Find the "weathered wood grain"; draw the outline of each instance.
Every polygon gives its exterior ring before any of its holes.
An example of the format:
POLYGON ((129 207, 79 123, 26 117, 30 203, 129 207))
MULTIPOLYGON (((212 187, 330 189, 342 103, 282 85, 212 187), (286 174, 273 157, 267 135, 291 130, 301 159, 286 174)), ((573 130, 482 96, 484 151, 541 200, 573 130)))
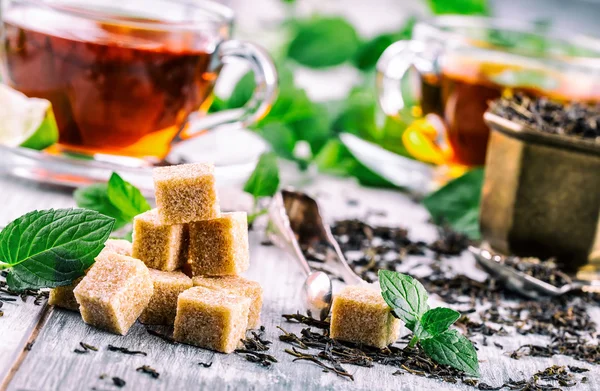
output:
MULTIPOLYGON (((17 360, 27 343, 29 336, 40 320, 43 306, 35 306, 31 297, 24 304, 19 298, 16 303, 6 302, 3 307, 4 316, 0 318, 0 389, 4 380, 9 374, 13 364, 17 360)), ((72 206, 73 202, 69 191, 45 186, 34 186, 29 183, 12 178, 0 177, 0 227, 23 214, 34 209, 57 208, 72 206)))
MULTIPOLYGON (((279 361, 271 368, 262 368, 235 354, 225 355, 185 345, 172 345, 147 333, 142 325, 136 324, 126 337, 121 337, 97 330, 84 324, 77 313, 56 309, 53 313, 9 385, 8 390, 80 390, 84 389, 115 390, 111 377, 118 376, 128 382, 124 389, 148 390, 207 389, 214 390, 362 390, 385 389, 420 390, 433 388, 444 389, 473 389, 465 385, 455 385, 410 375, 393 376, 394 368, 377 365, 372 368, 349 367, 355 378, 354 382, 326 373, 311 363, 292 363, 292 357, 282 351, 290 346, 278 340, 278 325, 289 331, 299 332, 302 326, 288 323, 281 318, 281 313, 293 313, 300 309, 299 290, 303 277, 299 268, 277 248, 262 246, 260 230, 251 234, 251 267, 246 276, 261 282, 266 290, 262 319, 269 339, 273 341, 271 352, 279 361), (146 351, 148 356, 129 356, 105 350, 108 344, 146 351), (99 347, 100 351, 81 355, 73 352, 81 341, 99 347), (150 365, 161 373, 157 380, 135 370, 142 365, 150 365), (204 368, 197 363, 213 361, 211 368, 204 368), (102 374, 109 376, 100 380, 102 374)), ((386 210, 387 216, 372 215, 372 220, 410 227, 413 239, 432 240, 436 229, 428 224, 426 211, 398 192, 362 189, 352 182, 322 177, 307 188, 318 195, 330 219, 364 217, 368 210, 386 210), (359 206, 347 206, 346 199, 359 200, 359 206)), ((547 339, 531 336, 514 336, 506 337, 488 337, 489 347, 482 346, 480 337, 475 337, 479 350, 483 380, 495 386, 509 379, 522 379, 552 364, 569 364, 593 369, 586 374, 590 382, 570 389, 583 390, 600 389, 600 371, 597 367, 564 357, 511 359, 506 353, 525 343, 547 343, 547 339), (493 346, 494 341, 504 345, 504 351, 493 346)), ((11 188, 22 196, 3 197, 0 201, 12 204, 11 219, 32 208, 69 206, 70 195, 58 192, 40 192, 22 184, 10 183, 11 188)), ((15 357, 23 347, 11 342, 28 334, 21 325, 33 324, 39 308, 16 306, 20 318, 0 318, 0 338, 3 358, 9 351, 15 357), (21 330, 8 332, 10 326, 21 330)), ((476 279, 482 276, 468 256, 451 262, 476 279)), ((591 311, 596 321, 600 320, 600 311, 591 311)), ((8 359, 0 360, 0 369, 4 369, 8 359)))

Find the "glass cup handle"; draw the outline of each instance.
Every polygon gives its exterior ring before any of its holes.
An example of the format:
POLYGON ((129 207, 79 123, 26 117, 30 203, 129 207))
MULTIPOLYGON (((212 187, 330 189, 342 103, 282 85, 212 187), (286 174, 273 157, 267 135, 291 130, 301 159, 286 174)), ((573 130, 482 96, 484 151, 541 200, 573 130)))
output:
MULTIPOLYGON (((439 75, 437 64, 440 48, 430 42, 427 46, 422 42, 413 40, 397 41, 387 48, 378 61, 376 84, 379 105, 387 116, 398 118, 406 104, 401 86, 403 78, 413 66, 420 74, 439 75)), ((440 119, 428 115, 425 119, 414 121, 403 134, 402 140, 409 153, 416 159, 430 163, 443 164, 451 158, 451 152, 448 147, 439 141, 446 136, 440 119)))
POLYGON ((181 128, 171 143, 172 145, 199 135, 220 126, 230 124, 237 124, 241 127, 245 127, 258 121, 267 115, 277 96, 277 82, 278 78, 276 68, 269 54, 262 47, 246 41, 230 40, 222 43, 218 48, 217 55, 219 59, 219 63, 224 65, 242 60, 248 63, 253 73, 256 87, 250 100, 241 108, 226 110, 208 115, 196 112, 189 115, 186 122, 181 128))

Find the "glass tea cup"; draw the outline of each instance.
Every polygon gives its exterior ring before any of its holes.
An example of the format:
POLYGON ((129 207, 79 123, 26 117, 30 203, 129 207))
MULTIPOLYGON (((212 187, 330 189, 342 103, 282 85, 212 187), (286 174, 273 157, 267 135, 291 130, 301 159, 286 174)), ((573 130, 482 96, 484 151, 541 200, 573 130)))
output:
POLYGON ((211 1, 159 0, 0 0, 2 21, 0 36, 2 43, 0 68, 3 82, 31 97, 45 98, 51 102, 59 129, 58 150, 73 152, 127 156, 157 161, 164 159, 174 145, 221 125, 235 123, 245 127, 265 116, 276 97, 277 77, 275 66, 267 53, 256 44, 230 39, 233 22, 232 9, 211 1), (246 62, 253 72, 256 86, 253 96, 243 108, 208 114, 214 86, 224 65, 235 61, 246 62))
POLYGON ((399 118, 408 109, 411 101, 416 101, 417 112, 425 116, 408 127, 402 137, 404 145, 415 157, 433 163, 471 166, 484 164, 489 134, 489 129, 482 119, 490 101, 506 94, 521 92, 534 96, 544 96, 561 101, 600 102, 600 43, 593 38, 549 30, 538 24, 517 22, 484 17, 444 16, 416 24, 412 40, 395 42, 384 52, 377 64, 377 83, 380 106, 387 116, 399 118), (414 73, 409 70, 416 70, 418 80, 414 80, 414 73))

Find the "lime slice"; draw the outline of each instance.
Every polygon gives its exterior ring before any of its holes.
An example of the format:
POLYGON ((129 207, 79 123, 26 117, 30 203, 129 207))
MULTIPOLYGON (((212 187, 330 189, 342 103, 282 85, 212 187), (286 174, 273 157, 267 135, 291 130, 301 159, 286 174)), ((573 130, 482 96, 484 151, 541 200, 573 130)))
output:
POLYGON ((50 146, 58 141, 58 129, 51 105, 48 100, 36 98, 30 98, 20 92, 0 83, 0 144, 12 147, 20 146, 38 150, 41 150, 50 146))

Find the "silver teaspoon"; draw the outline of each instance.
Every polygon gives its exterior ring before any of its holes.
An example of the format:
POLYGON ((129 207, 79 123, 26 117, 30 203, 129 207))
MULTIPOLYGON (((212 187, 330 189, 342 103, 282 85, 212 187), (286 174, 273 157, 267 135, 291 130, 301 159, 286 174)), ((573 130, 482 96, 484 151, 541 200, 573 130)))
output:
POLYGON ((279 192, 273 196, 269 210, 269 224, 267 228, 267 234, 270 240, 277 246, 285 250, 288 254, 294 258, 302 269, 306 276, 302 289, 302 298, 307 314, 312 317, 317 317, 323 321, 329 314, 332 302, 332 284, 328 275, 321 271, 313 271, 303 254, 294 233, 291 228, 290 223, 285 206, 282 194, 279 192))
POLYGON ((477 262, 489 273, 496 278, 504 283, 506 287, 529 298, 536 299, 559 296, 575 290, 592 291, 600 291, 600 281, 580 281, 576 280, 558 287, 522 272, 510 266, 505 264, 503 256, 491 252, 485 249, 469 246, 469 250, 474 256, 477 262))

